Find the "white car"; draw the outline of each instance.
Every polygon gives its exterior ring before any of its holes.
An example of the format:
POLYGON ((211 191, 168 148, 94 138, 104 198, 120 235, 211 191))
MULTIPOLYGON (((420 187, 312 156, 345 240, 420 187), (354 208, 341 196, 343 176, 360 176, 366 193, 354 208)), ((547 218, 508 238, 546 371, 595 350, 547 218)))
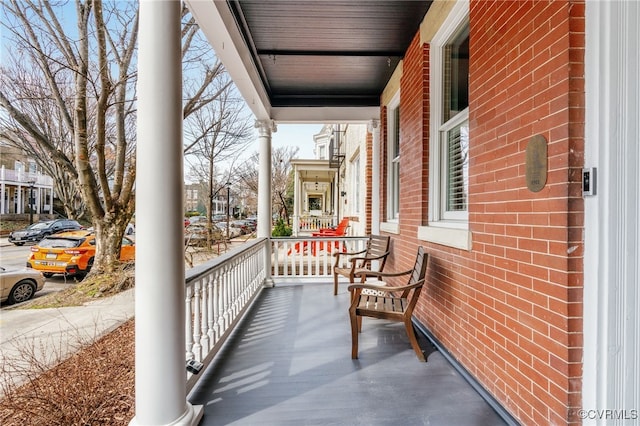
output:
MULTIPOLYGON (((233 226, 229 226, 229 238, 235 238, 243 234, 240 229, 233 226)), ((227 233, 227 225, 226 221, 224 222, 216 222, 215 224, 222 232, 225 237, 226 237, 227 233)))
POLYGON ((42 289, 44 285, 44 276, 38 271, 30 269, 13 269, 0 267, 0 302, 6 301, 10 304, 18 303, 26 301, 32 298, 36 292, 42 289))

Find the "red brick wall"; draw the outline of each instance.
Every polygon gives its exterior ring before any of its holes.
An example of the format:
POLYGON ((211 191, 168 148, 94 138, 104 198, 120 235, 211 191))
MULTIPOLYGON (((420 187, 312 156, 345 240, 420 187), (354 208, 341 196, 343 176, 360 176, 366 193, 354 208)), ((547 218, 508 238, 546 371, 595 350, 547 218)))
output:
POLYGON ((470 252, 417 240, 417 226, 426 225, 428 206, 428 47, 415 39, 405 55, 401 85, 401 163, 400 235, 393 235, 393 256, 389 264, 389 270, 411 267, 418 244, 426 246, 431 256, 428 287, 424 290, 416 315, 448 349, 518 420, 528 425, 580 423, 574 411, 580 406, 582 365, 582 240, 583 210, 579 174, 583 161, 584 97, 583 69, 584 41, 584 6, 583 2, 547 1, 543 2, 470 1, 470 147, 469 224, 474 246, 470 252), (527 189, 525 178, 525 149, 533 135, 542 135, 548 140, 548 170, 546 186, 536 194, 527 189))
POLYGON ((372 165, 373 143, 373 138, 372 133, 368 132, 366 134, 366 144, 365 167, 365 180, 366 190, 364 210, 364 215, 366 219, 365 227, 364 231, 367 235, 371 233, 372 202, 372 165))

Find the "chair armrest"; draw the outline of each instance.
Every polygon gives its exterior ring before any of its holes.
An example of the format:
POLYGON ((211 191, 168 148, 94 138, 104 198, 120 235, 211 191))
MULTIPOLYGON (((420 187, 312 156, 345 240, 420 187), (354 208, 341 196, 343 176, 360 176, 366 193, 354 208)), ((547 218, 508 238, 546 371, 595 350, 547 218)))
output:
POLYGON ((347 289, 351 292, 364 289, 377 290, 377 291, 390 292, 407 291, 421 286, 424 284, 425 278, 414 283, 409 285, 399 286, 393 286, 370 284, 362 283, 349 285, 347 289))
POLYGON ((395 277, 409 274, 413 272, 413 269, 410 269, 410 270, 398 272, 379 272, 373 271, 359 272, 357 275, 361 277, 379 277, 377 278, 381 279, 384 277, 395 277))
MULTIPOLYGON (((346 256, 359 254, 364 253, 368 250, 365 249, 364 250, 356 252, 342 252, 338 251, 333 253, 333 256, 337 258, 342 255, 346 256)), ((360 259, 362 259, 361 257, 360 259)))
MULTIPOLYGON (((387 256, 389 252, 387 252, 379 256, 372 256, 354 257, 349 260, 353 262, 354 262, 358 260, 368 261, 373 260, 377 260, 383 258, 387 256)), ((356 254, 358 253, 353 253, 356 254)))

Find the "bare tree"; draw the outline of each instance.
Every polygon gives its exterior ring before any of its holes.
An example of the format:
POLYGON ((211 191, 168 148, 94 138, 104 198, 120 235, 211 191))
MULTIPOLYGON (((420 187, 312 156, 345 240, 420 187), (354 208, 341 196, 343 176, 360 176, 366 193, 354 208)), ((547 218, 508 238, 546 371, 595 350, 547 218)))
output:
MULTIPOLYGON (((55 188, 57 192, 66 187, 79 194, 89 214, 96 233, 97 249, 92 272, 109 272, 117 265, 124 230, 135 210, 134 186, 136 174, 135 138, 136 102, 136 51, 138 31, 138 5, 134 2, 105 2, 98 0, 77 0, 73 3, 42 0, 6 0, 2 5, 6 19, 2 23, 10 36, 14 61, 2 66, 2 88, 0 92, 0 105, 7 114, 2 114, 0 134, 8 142, 39 156, 34 159, 43 167, 53 162, 63 184, 55 188), (19 64, 34 70, 30 77, 20 78, 19 64), (37 103, 47 103, 48 113, 37 103), (70 25, 69 16, 74 16, 75 25, 70 25)), ((194 82, 186 84, 188 94, 184 104, 184 117, 202 109, 218 96, 219 87, 212 89, 212 83, 224 70, 202 46, 201 37, 187 9, 183 7, 183 60, 189 65, 194 82)), ((71 217, 81 211, 73 209, 66 211, 71 217)))
MULTIPOLYGON (((7 144, 18 148, 31 159, 35 159, 44 172, 52 177, 57 197, 61 201, 66 217, 80 219, 85 216, 86 206, 79 194, 77 179, 66 163, 69 158, 74 158, 72 139, 60 110, 53 99, 49 98, 45 90, 46 84, 42 75, 20 61, 20 57, 12 56, 6 59, 9 66, 3 67, 0 79, 3 89, 0 93, 0 101, 3 105, 10 102, 4 96, 4 91, 11 94, 14 99, 32 99, 32 102, 19 101, 24 120, 31 120, 30 127, 36 128, 42 133, 41 137, 33 136, 11 118, 6 115, 0 115, 0 138, 7 144), (47 149, 47 145, 37 141, 46 141, 57 151, 64 152, 64 156, 50 156, 51 149, 47 149)), ((64 95, 67 103, 71 103, 72 95, 68 93, 64 95)))
POLYGON ((219 162, 232 161, 245 151, 252 139, 252 122, 245 112, 243 100, 236 96, 232 85, 220 77, 216 82, 220 87, 215 100, 200 108, 192 114, 188 123, 185 123, 185 139, 189 141, 185 146, 184 151, 191 175, 195 177, 197 181, 205 184, 207 197, 206 207, 208 228, 208 245, 211 241, 211 233, 213 218, 213 201, 217 194, 226 184, 232 180, 231 175, 217 179, 216 166, 219 162))
MULTIPOLYGON (((297 158, 299 147, 279 147, 272 150, 272 164, 271 168, 272 174, 272 214, 277 214, 288 223, 290 216, 293 203, 293 185, 291 160, 297 158)), ((241 181, 242 186, 253 192, 257 197, 258 187, 258 177, 259 157, 256 152, 238 169, 237 178, 241 181)))

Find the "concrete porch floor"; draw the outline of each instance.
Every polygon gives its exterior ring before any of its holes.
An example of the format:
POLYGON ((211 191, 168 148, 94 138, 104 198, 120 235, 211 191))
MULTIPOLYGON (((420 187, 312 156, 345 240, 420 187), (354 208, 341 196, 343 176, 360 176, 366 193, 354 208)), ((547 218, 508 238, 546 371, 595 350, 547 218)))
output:
POLYGON ((201 425, 464 425, 485 426, 506 424, 485 400, 471 387, 425 337, 419 340, 428 357, 427 363, 419 362, 410 346, 402 324, 365 318, 360 339, 359 360, 351 360, 351 340, 348 310, 349 295, 343 283, 337 296, 332 296, 332 285, 328 283, 277 284, 275 288, 265 289, 212 365, 207 369, 189 397, 191 404, 204 406, 205 412, 201 425))

